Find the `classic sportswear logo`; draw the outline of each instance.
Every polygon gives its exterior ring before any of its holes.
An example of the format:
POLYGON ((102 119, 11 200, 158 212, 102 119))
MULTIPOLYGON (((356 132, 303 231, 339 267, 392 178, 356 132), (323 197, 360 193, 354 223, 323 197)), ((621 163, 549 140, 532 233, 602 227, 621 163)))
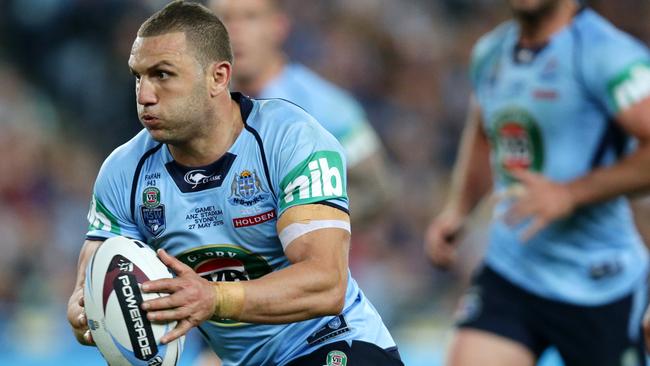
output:
POLYGON ((192 185, 192 189, 195 189, 198 185, 220 180, 222 175, 205 175, 206 171, 202 169, 193 170, 188 172, 184 175, 184 181, 189 184, 192 185))
POLYGON ((290 172, 285 177, 280 184, 283 194, 280 203, 281 210, 295 205, 316 202, 332 198, 346 198, 346 181, 344 165, 340 153, 332 151, 320 151, 315 153, 300 163, 290 172))
POLYGON ((618 111, 623 110, 640 101, 650 95, 650 62, 638 62, 627 68, 617 77, 609 83, 608 88, 611 98, 618 111))

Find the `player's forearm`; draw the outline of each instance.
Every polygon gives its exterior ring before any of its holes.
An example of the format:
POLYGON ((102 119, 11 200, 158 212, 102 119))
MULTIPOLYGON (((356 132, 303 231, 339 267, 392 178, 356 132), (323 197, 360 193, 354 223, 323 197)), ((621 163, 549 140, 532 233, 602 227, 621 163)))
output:
POLYGON ((468 214, 478 203, 484 195, 488 193, 491 187, 491 174, 489 156, 490 152, 489 143, 481 125, 480 112, 477 107, 473 107, 468 118, 468 122, 463 134, 456 164, 453 169, 451 186, 445 209, 454 211, 459 214, 464 215, 468 214))
POLYGON ((585 176, 568 183, 567 187, 571 193, 575 205, 578 207, 607 200, 622 195, 627 195, 645 192, 650 190, 650 149, 650 141, 644 141, 637 150, 612 166, 597 169, 585 176))
POLYGON ((102 243, 102 241, 86 240, 83 245, 79 255, 78 264, 77 275, 75 285, 75 289, 83 288, 85 280, 85 272, 87 264, 89 260, 97 249, 102 243))
POLYGON ((347 285, 347 272, 345 277, 334 275, 317 263, 308 261, 292 265, 282 270, 270 274, 261 279, 243 282, 225 282, 216 284, 216 292, 222 292, 221 306, 217 305, 216 316, 252 323, 273 324, 296 322, 321 316, 338 314, 342 311, 347 285), (241 296, 241 300, 233 299, 231 295, 241 296), (233 305, 233 301, 242 303, 233 305))

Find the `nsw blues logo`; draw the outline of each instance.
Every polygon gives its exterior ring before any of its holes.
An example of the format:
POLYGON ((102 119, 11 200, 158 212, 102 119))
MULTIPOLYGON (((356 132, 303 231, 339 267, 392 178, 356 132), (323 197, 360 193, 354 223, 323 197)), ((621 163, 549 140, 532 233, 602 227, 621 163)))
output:
POLYGON ((165 206, 160 203, 160 190, 155 187, 147 187, 142 193, 143 205, 140 207, 141 211, 141 216, 145 227, 150 234, 154 237, 158 237, 166 229, 165 206))
POLYGON ((252 206, 269 198, 270 194, 263 187, 260 179, 256 171, 243 170, 240 174, 236 174, 231 185, 231 194, 228 200, 232 205, 252 206))

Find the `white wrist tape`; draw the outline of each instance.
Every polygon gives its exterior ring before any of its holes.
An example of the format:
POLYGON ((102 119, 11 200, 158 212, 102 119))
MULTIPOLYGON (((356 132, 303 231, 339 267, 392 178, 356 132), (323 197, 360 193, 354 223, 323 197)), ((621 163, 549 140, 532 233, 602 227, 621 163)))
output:
POLYGON ((293 223, 284 228, 279 234, 279 238, 285 251, 289 244, 299 237, 313 231, 328 228, 337 228, 345 230, 349 233, 351 233, 350 223, 348 221, 338 220, 311 220, 306 223, 293 223))

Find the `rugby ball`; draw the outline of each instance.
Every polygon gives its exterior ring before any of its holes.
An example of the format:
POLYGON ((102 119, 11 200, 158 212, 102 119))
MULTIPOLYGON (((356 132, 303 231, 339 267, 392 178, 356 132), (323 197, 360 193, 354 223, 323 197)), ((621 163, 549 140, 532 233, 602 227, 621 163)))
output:
POLYGON ((145 366, 170 366, 178 364, 184 343, 184 336, 164 345, 159 340, 176 326, 176 322, 162 323, 151 323, 141 308, 142 301, 168 295, 156 293, 143 293, 140 285, 146 281, 172 277, 172 273, 158 258, 155 252, 142 242, 118 236, 106 240, 96 251, 89 261, 86 270, 86 280, 84 290, 85 309, 89 328, 96 345, 107 362, 112 366, 132 365, 145 366))

